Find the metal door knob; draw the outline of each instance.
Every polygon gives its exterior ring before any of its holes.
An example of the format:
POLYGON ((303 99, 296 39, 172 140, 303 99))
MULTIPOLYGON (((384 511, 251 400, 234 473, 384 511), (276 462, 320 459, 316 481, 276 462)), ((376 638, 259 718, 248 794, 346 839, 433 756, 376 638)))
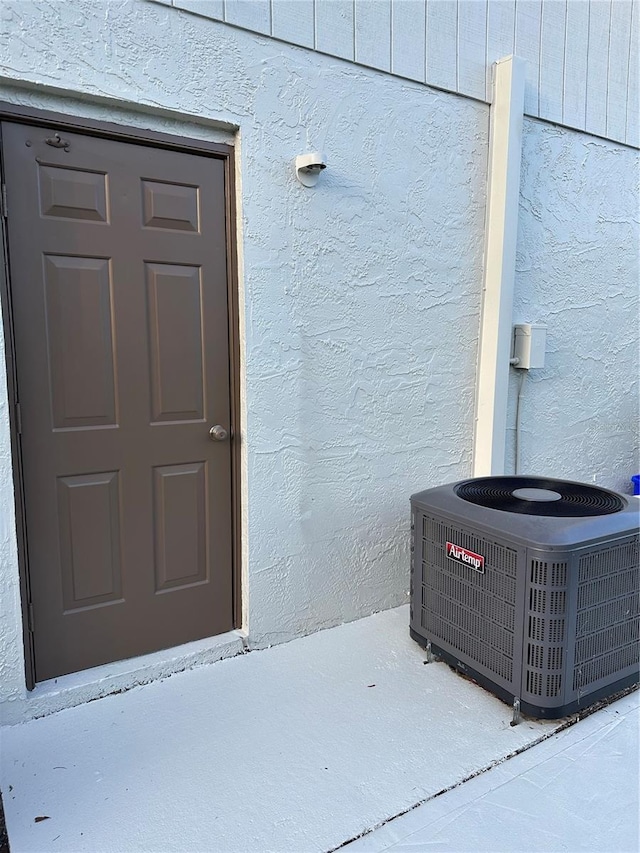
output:
POLYGON ((225 441, 228 437, 228 432, 223 426, 219 425, 214 425, 209 431, 210 438, 215 441, 225 441))

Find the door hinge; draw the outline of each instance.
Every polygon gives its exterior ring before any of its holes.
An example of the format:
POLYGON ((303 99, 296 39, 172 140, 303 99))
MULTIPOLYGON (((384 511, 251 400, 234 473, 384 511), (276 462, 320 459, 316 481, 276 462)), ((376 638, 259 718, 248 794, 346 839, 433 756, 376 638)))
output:
POLYGON ((3 218, 7 218, 7 201, 6 190, 6 186, 3 182, 1 190, 1 197, 0 201, 1 213, 3 218))
POLYGON ((34 618, 33 603, 29 602, 27 606, 27 624, 29 632, 34 633, 34 618))
POLYGON ((18 435, 22 435, 22 426, 21 407, 19 402, 15 402, 15 414, 16 430, 18 435))

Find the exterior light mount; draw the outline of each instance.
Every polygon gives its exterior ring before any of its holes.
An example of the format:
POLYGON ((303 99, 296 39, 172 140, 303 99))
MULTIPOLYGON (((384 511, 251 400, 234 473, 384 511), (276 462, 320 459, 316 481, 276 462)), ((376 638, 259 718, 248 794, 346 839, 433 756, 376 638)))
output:
POLYGON ((320 173, 326 168, 326 156, 320 152, 310 152, 312 153, 298 155, 295 159, 295 173, 297 178, 300 183, 307 187, 312 187, 316 185, 318 181, 320 173))

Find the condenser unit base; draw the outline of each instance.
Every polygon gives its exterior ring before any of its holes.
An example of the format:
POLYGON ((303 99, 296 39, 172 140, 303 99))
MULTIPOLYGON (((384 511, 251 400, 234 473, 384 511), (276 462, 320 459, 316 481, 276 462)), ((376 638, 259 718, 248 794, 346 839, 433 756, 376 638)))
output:
MULTIPOLYGON (((640 680, 640 673, 636 673, 627 676, 598 690, 591 692, 582 699, 575 700, 565 705, 554 707, 542 707, 520 700, 520 710, 524 715, 537 719, 553 720, 568 716, 586 709, 600 701, 621 692, 638 684, 640 680)), ((410 637, 424 648, 428 648, 436 658, 441 660, 462 675, 469 678, 504 702, 511 706, 518 697, 498 685, 493 681, 440 647, 435 643, 431 643, 416 631, 410 629, 410 637)))

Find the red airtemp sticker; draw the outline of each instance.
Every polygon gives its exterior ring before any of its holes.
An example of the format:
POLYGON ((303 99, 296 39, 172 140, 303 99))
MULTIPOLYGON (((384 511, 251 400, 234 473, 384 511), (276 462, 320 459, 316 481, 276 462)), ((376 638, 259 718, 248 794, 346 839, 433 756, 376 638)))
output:
POLYGON ((446 544, 446 553, 448 558, 458 561, 480 573, 484 573, 485 569, 484 565, 485 561, 483 556, 461 547, 447 541, 446 544))

